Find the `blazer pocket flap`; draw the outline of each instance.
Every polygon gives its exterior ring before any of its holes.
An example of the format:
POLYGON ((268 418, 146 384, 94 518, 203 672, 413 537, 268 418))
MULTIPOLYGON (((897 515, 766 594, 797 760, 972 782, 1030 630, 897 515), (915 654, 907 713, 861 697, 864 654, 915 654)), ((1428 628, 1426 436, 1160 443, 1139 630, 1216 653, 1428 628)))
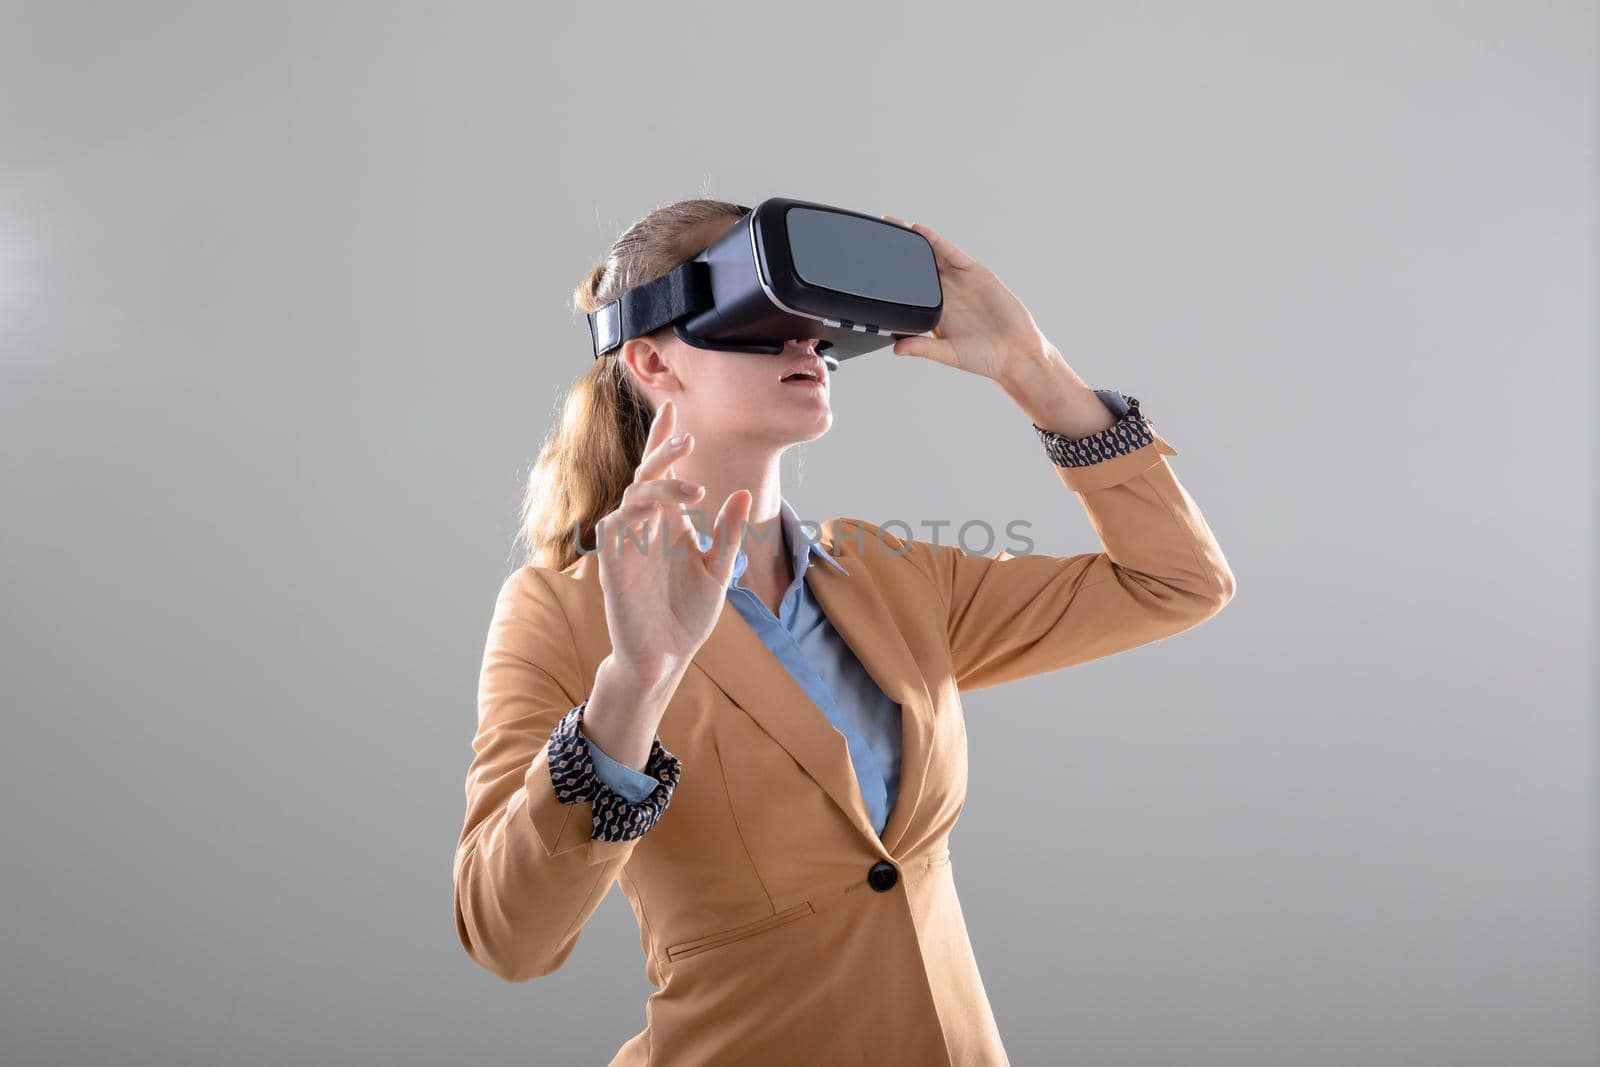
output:
POLYGON ((666 953, 668 960, 676 960, 738 941, 814 913, 815 909, 809 901, 802 902, 768 916, 725 930, 686 941, 667 947, 666 953))

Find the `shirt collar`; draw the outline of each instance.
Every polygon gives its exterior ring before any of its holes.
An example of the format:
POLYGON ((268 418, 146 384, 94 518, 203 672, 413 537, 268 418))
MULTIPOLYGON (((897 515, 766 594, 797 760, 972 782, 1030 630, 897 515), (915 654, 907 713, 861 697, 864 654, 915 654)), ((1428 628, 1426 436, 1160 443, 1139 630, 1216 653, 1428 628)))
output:
MULTIPOLYGON (((780 497, 779 521, 786 549, 790 552, 796 582, 802 580, 813 556, 819 558, 842 574, 849 575, 847 571, 839 561, 829 554, 823 545, 807 536, 795 510, 786 499, 780 497)), ((730 586, 738 581, 746 569, 748 562, 747 555, 742 548, 736 551, 730 586)), ((712 535, 696 531, 697 540, 702 551, 709 550, 713 542, 712 535)))

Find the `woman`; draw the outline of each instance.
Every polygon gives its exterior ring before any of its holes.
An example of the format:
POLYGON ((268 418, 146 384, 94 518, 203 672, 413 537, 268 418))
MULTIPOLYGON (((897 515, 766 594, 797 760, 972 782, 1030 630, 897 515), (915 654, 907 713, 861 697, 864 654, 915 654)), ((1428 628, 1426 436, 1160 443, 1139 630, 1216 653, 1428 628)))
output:
MULTIPOLYGON (((1072 556, 977 554, 931 540, 904 540, 862 518, 832 518, 811 539, 780 492, 780 455, 830 429, 829 376, 813 340, 795 341, 778 357, 691 348, 666 327, 599 358, 570 395, 531 475, 522 520, 531 561, 505 580, 495 606, 480 676, 478 725, 454 870, 457 932, 471 959, 510 982, 546 975, 561 967, 598 903, 617 881, 637 916, 651 984, 644 1029, 620 1048, 611 1065, 994 1065, 1008 1062, 971 950, 953 879, 948 840, 966 795, 966 746, 960 692, 1059 669, 1180 633, 1216 613, 1233 595, 1233 576, 1206 522, 1164 458, 1178 454, 1120 392, 1088 389, 997 276, 928 226, 913 225, 934 247, 946 304, 937 330, 895 342, 894 355, 928 359, 1001 385, 1034 424, 1053 469, 1084 506, 1105 550, 1072 556)), ((631 227, 574 295, 586 313, 701 251, 740 217, 735 204, 698 198, 655 211, 631 227)))

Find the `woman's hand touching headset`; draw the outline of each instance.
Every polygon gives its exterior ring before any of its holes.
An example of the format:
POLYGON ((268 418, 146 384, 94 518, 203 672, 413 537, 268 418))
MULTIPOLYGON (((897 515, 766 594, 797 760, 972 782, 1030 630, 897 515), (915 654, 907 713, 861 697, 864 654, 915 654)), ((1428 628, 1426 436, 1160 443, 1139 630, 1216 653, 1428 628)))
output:
POLYGON ((711 549, 702 552, 685 508, 704 494, 704 486, 675 479, 672 464, 693 451, 692 434, 675 434, 677 409, 670 399, 663 402, 653 422, 641 461, 618 507, 601 519, 597 536, 600 581, 614 660, 633 677, 651 682, 680 674, 713 631, 723 608, 743 530, 754 496, 747 490, 736 490, 723 504, 715 521, 711 549))

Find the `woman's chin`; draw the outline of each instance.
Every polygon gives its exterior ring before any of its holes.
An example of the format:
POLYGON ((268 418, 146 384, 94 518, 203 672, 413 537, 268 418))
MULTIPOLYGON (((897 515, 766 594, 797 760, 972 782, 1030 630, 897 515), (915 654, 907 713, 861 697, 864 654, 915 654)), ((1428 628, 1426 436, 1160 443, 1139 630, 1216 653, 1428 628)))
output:
POLYGON ((825 407, 801 416, 792 411, 774 412, 774 418, 767 425, 768 430, 790 444, 799 444, 814 440, 825 434, 831 427, 833 419, 831 410, 825 407))

